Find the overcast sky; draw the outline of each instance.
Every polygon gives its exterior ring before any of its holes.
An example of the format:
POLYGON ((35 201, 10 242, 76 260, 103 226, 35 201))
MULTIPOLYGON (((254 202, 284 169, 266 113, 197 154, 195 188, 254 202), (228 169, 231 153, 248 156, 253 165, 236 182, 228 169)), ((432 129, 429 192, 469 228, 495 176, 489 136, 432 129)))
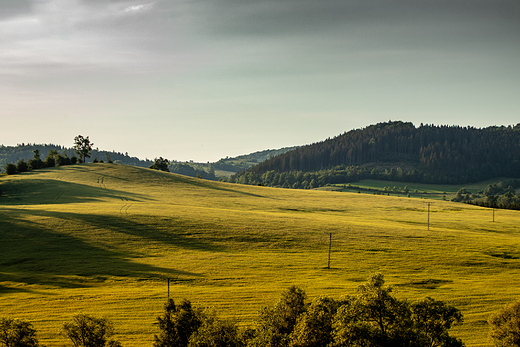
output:
POLYGON ((430 0, 149 0, 0 0, 0 144, 53 143, 71 147, 76 135, 88 136, 99 149, 125 152, 143 159, 161 156, 172 160, 205 162, 261 150, 314 143, 353 129, 391 120, 411 121, 417 126, 421 123, 480 127, 520 123, 520 1, 516 0, 430 0))

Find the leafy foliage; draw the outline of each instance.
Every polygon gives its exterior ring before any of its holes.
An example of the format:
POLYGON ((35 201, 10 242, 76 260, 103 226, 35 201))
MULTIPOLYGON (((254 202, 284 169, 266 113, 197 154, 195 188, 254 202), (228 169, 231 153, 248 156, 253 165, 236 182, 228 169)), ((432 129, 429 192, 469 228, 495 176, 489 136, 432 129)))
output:
POLYGON ((214 314, 203 315, 202 319, 202 323, 200 326, 190 337, 188 345, 190 347, 238 347, 245 346, 240 336, 237 324, 233 321, 229 320, 221 320, 214 314))
POLYGON ((11 175, 24 172, 31 170, 35 170, 47 167, 51 167, 67 165, 75 164, 77 161, 77 157, 73 156, 72 158, 69 158, 66 153, 61 154, 55 149, 50 150, 44 162, 40 158, 39 150, 35 148, 34 153, 34 157, 27 162, 23 159, 19 160, 16 165, 10 163, 6 164, 6 174, 11 175))
POLYGON ((295 286, 291 286, 287 291, 283 292, 281 297, 274 307, 267 307, 261 310, 256 337, 251 341, 250 346, 269 346, 273 347, 278 346, 288 346, 289 342, 289 336, 293 331, 299 316, 306 311, 306 295, 303 290, 295 286))
POLYGON ((74 144, 73 148, 74 148, 77 154, 81 159, 84 164, 85 162, 85 158, 87 157, 91 157, 92 146, 95 144, 90 141, 89 136, 85 137, 81 136, 83 135, 79 135, 74 138, 74 144))
POLYGON ((7 163, 5 169, 6 174, 11 175, 16 174, 18 172, 17 169, 16 165, 15 165, 11 163, 7 163))
MULTIPOLYGON (((60 145, 48 144, 21 144, 17 146, 0 146, 0 167, 5 169, 5 165, 9 163, 16 163, 23 158, 29 165, 29 170, 44 168, 43 161, 40 156, 51 151, 55 151, 62 156, 66 156, 71 159, 71 164, 77 163, 78 159, 75 150, 72 148, 67 148, 60 145), (38 158, 34 158, 34 152, 38 150, 38 158), (41 164, 39 167, 37 163, 41 164)), ((112 162, 118 164, 122 164, 143 167, 148 167, 154 163, 150 160, 140 160, 139 158, 130 156, 127 154, 113 151, 109 152, 96 149, 92 149, 90 156, 102 158, 107 157, 107 162, 112 162)))
POLYGON ((520 300, 519 300, 507 306, 489 318, 488 322, 492 328, 490 335, 494 341, 496 347, 516 347, 520 346, 520 300))
POLYGON ((36 335, 36 331, 29 322, 23 320, 8 318, 0 318, 0 345, 7 347, 35 347, 39 345, 36 335))
POLYGON ((64 323, 62 330, 63 334, 69 338, 75 347, 116 347, 120 346, 120 343, 114 340, 109 340, 107 339, 113 335, 113 324, 105 318, 99 318, 84 314, 79 314, 74 316, 72 322, 64 323))
POLYGON ((462 341, 450 336, 448 332, 454 323, 462 323, 462 315, 459 310, 442 302, 427 298, 411 305, 406 300, 399 300, 391 294, 393 288, 384 286, 384 280, 382 274, 373 274, 368 283, 359 287, 360 294, 358 298, 352 299, 340 307, 334 321, 334 341, 333 346, 448 346, 463 346, 462 341))
POLYGON ((152 169, 159 170, 169 172, 169 171, 168 167, 169 163, 168 159, 165 159, 161 157, 154 159, 154 163, 148 167, 152 169))
POLYGON ((320 296, 313 300, 305 312, 300 315, 293 331, 290 336, 290 347, 311 347, 326 346, 333 341, 332 330, 333 332, 333 320, 338 308, 346 302, 342 301, 337 301, 324 296, 320 296))
POLYGON ((175 304, 173 299, 169 299, 165 306, 165 312, 163 316, 157 318, 160 331, 160 335, 155 335, 154 347, 181 347, 188 346, 188 343, 191 336, 202 324, 203 320, 202 311, 198 309, 193 308, 190 301, 184 300, 178 305, 175 304))
POLYGON ((502 181, 490 184, 484 189, 480 191, 476 194, 472 194, 465 189, 460 189, 457 193, 456 197, 452 199, 452 201, 463 202, 480 206, 496 208, 513 209, 517 210, 520 209, 520 194, 516 194, 516 188, 520 187, 520 179, 512 179, 510 180, 502 181))
POLYGON ((419 302, 412 304, 411 308, 412 312, 412 318, 415 330, 419 333, 418 340, 426 346, 462 346, 461 341, 453 337, 449 336, 448 332, 454 324, 462 323, 463 319, 461 312, 457 309, 442 302, 428 297, 419 302))
POLYGON ((171 299, 167 302, 165 315, 158 318, 161 332, 155 339, 155 347, 178 346, 200 347, 205 346, 291 347, 318 347, 322 346, 339 347, 347 346, 372 347, 396 346, 411 347, 427 346, 432 347, 463 347, 463 342, 449 335, 449 331, 454 324, 462 322, 462 315, 459 310, 442 302, 430 298, 411 304, 392 295, 392 288, 384 285, 383 274, 373 274, 367 283, 359 287, 359 295, 338 300, 322 296, 315 298, 310 304, 306 303, 306 294, 302 289, 293 286, 283 293, 275 305, 261 310, 256 329, 239 334, 236 322, 220 320, 213 314, 209 315, 193 309, 186 299, 178 308, 171 299))

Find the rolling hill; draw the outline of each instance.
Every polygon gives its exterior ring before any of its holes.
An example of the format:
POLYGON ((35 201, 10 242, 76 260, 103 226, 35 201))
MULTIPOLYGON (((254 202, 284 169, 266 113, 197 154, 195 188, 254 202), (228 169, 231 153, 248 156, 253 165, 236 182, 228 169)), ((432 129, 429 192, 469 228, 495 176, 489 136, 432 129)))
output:
POLYGON ((429 231, 427 225, 429 200, 310 190, 290 190, 207 181, 139 167, 110 164, 81 164, 38 170, 0 178, 0 293, 0 315, 30 319, 38 331, 41 342, 49 346, 61 346, 65 339, 58 334, 61 325, 77 313, 105 315, 115 323, 116 337, 125 346, 152 345, 156 316, 160 314, 168 294, 167 279, 171 279, 170 295, 176 300, 187 297, 196 305, 214 308, 221 316, 237 318, 244 327, 253 323, 261 307, 272 304, 283 290, 294 284, 304 288, 311 298, 321 294, 338 297, 355 293, 355 288, 373 272, 382 271, 388 283, 394 285, 399 296, 413 300, 428 296, 445 301, 461 309, 465 317, 465 324, 457 328, 454 335, 461 337, 468 346, 489 346, 487 319, 491 313, 517 298, 520 287, 518 211, 499 211, 493 223, 490 209, 437 200, 431 207, 429 231), (331 269, 326 269, 330 232, 333 240, 331 269))
MULTIPOLYGON (((287 148, 263 150, 235 157, 229 157, 223 158, 214 163, 179 162, 175 160, 170 160, 169 171, 192 177, 200 176, 204 177, 208 173, 214 173, 213 179, 224 176, 227 177, 250 167, 268 159, 273 156, 285 153, 297 147, 287 147, 287 148)), ((4 172, 5 165, 9 163, 15 164, 21 160, 28 161, 34 157, 34 151, 38 150, 43 161, 51 150, 56 150, 60 154, 71 158, 76 155, 75 150, 60 145, 50 144, 27 144, 23 143, 16 146, 8 146, 0 145, 0 173, 4 172)), ((107 162, 111 161, 117 164, 131 165, 141 167, 148 167, 153 164, 153 160, 136 158, 119 152, 113 151, 100 150, 96 148, 91 153, 91 157, 88 161, 102 161, 107 162)))

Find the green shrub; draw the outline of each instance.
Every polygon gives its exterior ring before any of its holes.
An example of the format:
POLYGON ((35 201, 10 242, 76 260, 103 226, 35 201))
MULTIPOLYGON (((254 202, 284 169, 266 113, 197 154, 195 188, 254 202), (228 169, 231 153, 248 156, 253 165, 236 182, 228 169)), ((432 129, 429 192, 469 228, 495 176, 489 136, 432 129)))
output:
POLYGON ((117 347, 122 345, 114 340, 109 340, 107 339, 113 335, 113 324, 105 318, 98 318, 84 314, 78 314, 73 317, 72 322, 64 323, 62 330, 62 334, 68 337, 72 342, 75 347, 117 347))
POLYGON ((490 336, 494 340, 495 346, 506 347, 515 347, 520 346, 520 300, 519 300, 507 306, 489 318, 488 322, 492 329, 490 336))
POLYGON ((5 167, 5 173, 8 175, 13 175, 17 173, 18 173, 17 168, 17 166, 11 163, 7 163, 5 167))
POLYGON ((39 345, 36 335, 36 331, 29 322, 23 320, 7 318, 0 318, 0 345, 7 347, 35 347, 39 345))

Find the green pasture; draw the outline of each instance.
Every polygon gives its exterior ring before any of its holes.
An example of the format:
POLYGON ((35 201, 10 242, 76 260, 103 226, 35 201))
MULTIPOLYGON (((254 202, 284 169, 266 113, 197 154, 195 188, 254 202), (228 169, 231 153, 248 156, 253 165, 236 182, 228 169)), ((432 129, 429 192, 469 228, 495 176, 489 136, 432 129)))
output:
POLYGON ((107 317, 114 322, 118 340, 125 346, 150 346, 157 331, 156 318, 161 313, 168 294, 167 279, 171 279, 170 296, 177 300, 187 298, 196 305, 214 308, 222 317, 236 317, 244 326, 253 324, 261 307, 273 304, 283 290, 294 284, 305 289, 310 298, 321 294, 336 298, 356 294, 356 288, 374 272, 383 272, 388 283, 394 286, 398 297, 414 300, 428 296, 448 302, 463 311, 465 323, 455 329, 454 335, 462 338, 468 346, 491 346, 486 322, 490 314, 518 298, 520 291, 520 254, 519 211, 495 210, 495 223, 491 210, 437 199, 430 207, 430 231, 427 225, 427 199, 327 191, 282 189, 212 182, 148 169, 111 164, 86 164, 47 169, 0 178, 0 298, 0 315, 29 319, 38 331, 40 340, 49 347, 66 345, 68 341, 58 335, 61 325, 79 312, 107 317), (332 236, 331 268, 327 269, 330 232, 332 236))
MULTIPOLYGON (((402 192, 406 186, 409 191, 410 197, 420 198, 449 200, 454 197, 461 188, 465 188, 472 193, 476 193, 480 190, 482 190, 492 183, 495 183, 501 180, 507 180, 507 178, 498 178, 475 183, 460 185, 441 185, 418 183, 366 179, 348 184, 337 184, 332 186, 319 188, 328 191, 332 190, 350 192, 357 192, 358 188, 360 193, 374 194, 374 192, 382 192, 385 187, 391 189, 395 187, 402 192)), ((404 196, 407 194, 400 193, 396 194, 392 192, 385 193, 385 194, 404 196)))

